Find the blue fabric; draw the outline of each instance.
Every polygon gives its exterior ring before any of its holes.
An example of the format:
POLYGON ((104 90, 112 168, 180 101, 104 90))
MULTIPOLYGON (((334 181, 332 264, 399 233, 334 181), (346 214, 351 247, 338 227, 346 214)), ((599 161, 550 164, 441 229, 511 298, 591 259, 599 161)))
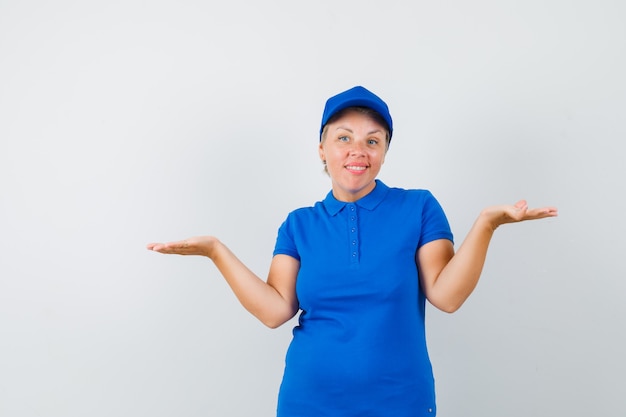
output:
POLYGON ((393 134, 393 122, 387 104, 375 94, 361 86, 356 86, 352 88, 336 95, 328 99, 325 105, 320 130, 320 141, 322 135, 323 129, 333 115, 340 111, 349 107, 360 106, 370 108, 377 112, 386 122, 389 133, 389 141, 393 134))
POLYGON ((278 401, 278 417, 368 416, 403 417, 434 416, 436 412, 433 374, 427 351, 424 326, 425 298, 419 286, 415 255, 420 246, 437 239, 452 239, 449 224, 441 207, 429 191, 390 188, 378 180, 372 193, 353 203, 339 202, 330 192, 324 201, 293 211, 279 229, 274 254, 286 254, 301 261, 296 287, 301 312, 286 358, 286 364, 278 401))

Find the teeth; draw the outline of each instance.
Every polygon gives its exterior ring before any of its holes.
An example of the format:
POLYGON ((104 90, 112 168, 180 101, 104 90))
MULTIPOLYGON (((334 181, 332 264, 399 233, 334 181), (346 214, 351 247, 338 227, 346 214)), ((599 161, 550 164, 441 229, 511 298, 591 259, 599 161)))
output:
POLYGON ((348 166, 345 168, 352 170, 364 170, 367 168, 363 166, 348 166))

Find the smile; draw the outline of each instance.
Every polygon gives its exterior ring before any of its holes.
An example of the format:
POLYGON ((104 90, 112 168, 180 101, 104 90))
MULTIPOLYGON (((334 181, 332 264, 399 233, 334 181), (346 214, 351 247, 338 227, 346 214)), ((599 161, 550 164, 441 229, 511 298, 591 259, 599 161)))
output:
POLYGON ((368 167, 364 166, 355 166, 349 165, 345 168, 349 170, 359 171, 363 171, 368 167))

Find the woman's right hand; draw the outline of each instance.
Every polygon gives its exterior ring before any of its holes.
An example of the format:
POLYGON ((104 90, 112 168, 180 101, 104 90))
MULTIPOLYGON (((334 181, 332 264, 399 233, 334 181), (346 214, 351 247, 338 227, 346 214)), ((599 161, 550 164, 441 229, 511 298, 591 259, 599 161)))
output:
POLYGON ((211 258, 218 239, 212 236, 198 236, 179 241, 164 243, 151 243, 147 245, 147 249, 157 252, 167 254, 190 255, 195 255, 206 256, 211 258))
POLYGON ((262 280, 242 263, 223 243, 213 236, 197 236, 180 241, 165 243, 149 243, 146 249, 161 253, 184 255, 199 255, 209 257, 224 277, 243 306, 256 317, 270 328, 276 328, 292 318, 298 312, 299 306, 295 289, 296 280, 300 264, 299 260, 287 255, 280 254, 273 256, 267 281, 262 280))

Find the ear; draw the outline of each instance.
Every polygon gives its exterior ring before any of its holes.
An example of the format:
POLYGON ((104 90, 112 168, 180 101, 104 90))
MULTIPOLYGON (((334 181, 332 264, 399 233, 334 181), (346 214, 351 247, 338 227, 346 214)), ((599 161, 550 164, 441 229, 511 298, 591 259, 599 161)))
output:
POLYGON ((319 147, 318 145, 318 150, 319 156, 322 161, 326 161, 325 154, 323 146, 323 142, 320 142, 319 147))

